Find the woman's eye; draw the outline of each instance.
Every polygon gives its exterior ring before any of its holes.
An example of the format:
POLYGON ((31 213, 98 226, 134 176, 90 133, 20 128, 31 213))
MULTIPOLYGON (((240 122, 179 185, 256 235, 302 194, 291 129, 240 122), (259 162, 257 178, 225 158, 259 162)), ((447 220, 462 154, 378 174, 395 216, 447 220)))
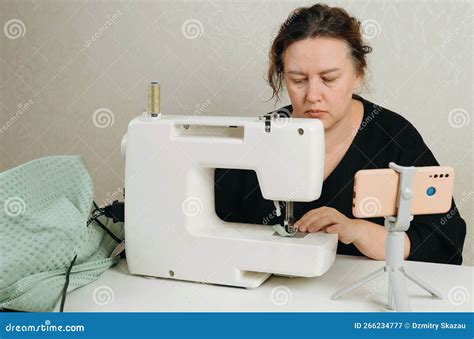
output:
POLYGON ((335 81, 337 78, 322 78, 323 81, 326 82, 330 83, 331 82, 335 81))
POLYGON ((304 82, 306 80, 302 79, 296 79, 292 81, 296 84, 300 84, 304 82))

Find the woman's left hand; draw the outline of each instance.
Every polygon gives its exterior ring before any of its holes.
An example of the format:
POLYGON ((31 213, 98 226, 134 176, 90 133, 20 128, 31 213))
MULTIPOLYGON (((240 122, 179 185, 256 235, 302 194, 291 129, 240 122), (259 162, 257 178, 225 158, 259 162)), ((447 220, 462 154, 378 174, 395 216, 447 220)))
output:
POLYGON ((312 233, 320 231, 324 231, 328 233, 338 234, 339 240, 345 244, 349 244, 355 241, 359 236, 361 231, 358 219, 351 219, 347 217, 334 208, 324 206, 319 208, 308 211, 305 215, 294 224, 295 228, 302 232, 308 232, 312 233))

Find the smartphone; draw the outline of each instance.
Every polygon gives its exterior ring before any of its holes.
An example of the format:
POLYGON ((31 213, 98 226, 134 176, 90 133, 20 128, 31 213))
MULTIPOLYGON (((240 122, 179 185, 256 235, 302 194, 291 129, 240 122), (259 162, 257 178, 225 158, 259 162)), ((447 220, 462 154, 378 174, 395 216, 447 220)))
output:
MULTIPOLYGON (((360 170, 355 174, 353 197, 353 215, 358 218, 367 218, 389 216, 395 216, 397 213, 397 208, 399 173, 391 169, 371 169, 369 170, 360 170)), ((450 209, 452 200, 454 177, 454 168, 447 166, 430 166, 426 167, 417 167, 413 183, 413 198, 411 214, 415 215, 445 213, 450 209)))

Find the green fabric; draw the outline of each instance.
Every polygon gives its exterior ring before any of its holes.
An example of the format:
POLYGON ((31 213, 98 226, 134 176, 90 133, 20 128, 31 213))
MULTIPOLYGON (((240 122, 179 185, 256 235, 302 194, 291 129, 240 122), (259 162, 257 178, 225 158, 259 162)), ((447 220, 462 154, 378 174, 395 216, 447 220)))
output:
MULTIPOLYGON (((86 228, 93 201, 93 183, 83 159, 79 156, 53 156, 35 160, 4 172, 0 174, 0 307, 26 311, 51 311, 60 299, 65 280, 65 274, 76 253, 77 258, 71 271, 68 292, 96 280, 106 270, 118 261, 119 257, 109 258, 117 243, 93 222, 86 228)), ((123 224, 114 224, 113 232, 119 236, 123 236, 123 224)))

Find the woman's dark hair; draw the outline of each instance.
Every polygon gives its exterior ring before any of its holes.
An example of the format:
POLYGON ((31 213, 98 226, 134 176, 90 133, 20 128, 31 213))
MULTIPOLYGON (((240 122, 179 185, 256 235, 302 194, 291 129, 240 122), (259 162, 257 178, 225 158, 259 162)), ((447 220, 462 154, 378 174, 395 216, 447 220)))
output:
POLYGON ((346 41, 350 49, 353 62, 358 75, 364 77, 367 64, 365 55, 371 52, 372 48, 364 44, 362 37, 360 21, 348 14, 344 9, 337 7, 333 7, 323 4, 317 4, 310 7, 304 7, 298 8, 292 12, 281 26, 277 36, 274 40, 269 55, 269 59, 270 63, 267 75, 269 85, 273 88, 272 100, 275 96, 278 102, 280 92, 283 86, 283 73, 284 69, 283 60, 284 53, 291 43, 309 38, 326 37, 340 39, 346 41))

